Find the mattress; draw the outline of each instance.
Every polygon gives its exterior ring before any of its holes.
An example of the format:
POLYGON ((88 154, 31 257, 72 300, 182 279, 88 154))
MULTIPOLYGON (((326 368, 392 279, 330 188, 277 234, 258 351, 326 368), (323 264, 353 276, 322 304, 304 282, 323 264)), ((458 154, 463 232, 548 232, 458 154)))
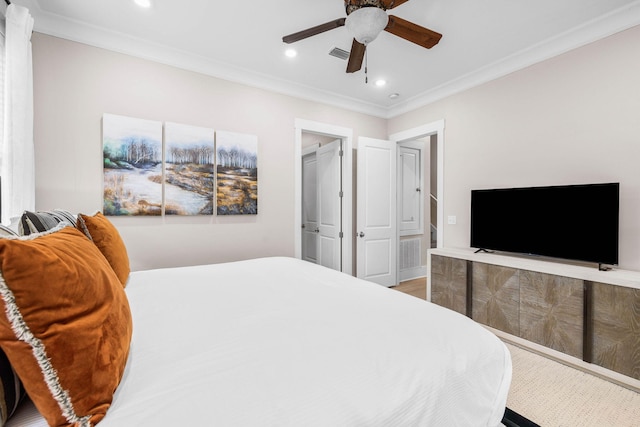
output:
MULTIPOLYGON (((221 264, 133 272, 126 289, 132 311, 134 332, 125 374, 101 427, 197 425, 224 426, 394 427, 409 426, 500 426, 511 378, 511 358, 505 345, 491 332, 460 314, 419 299, 326 268, 292 258, 276 257, 221 264)), ((7 426, 33 427, 46 425, 32 405, 25 404, 7 426)))

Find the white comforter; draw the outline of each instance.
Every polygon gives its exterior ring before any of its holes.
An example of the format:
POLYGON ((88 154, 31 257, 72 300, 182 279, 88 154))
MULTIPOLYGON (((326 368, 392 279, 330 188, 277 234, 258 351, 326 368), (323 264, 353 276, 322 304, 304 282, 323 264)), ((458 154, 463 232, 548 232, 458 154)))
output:
POLYGON ((265 258, 233 263, 133 272, 126 290, 132 307, 134 330, 131 352, 125 375, 101 427, 217 426, 226 427, 304 427, 497 426, 501 422, 511 378, 511 358, 505 346, 492 334, 468 318, 425 301, 318 266, 291 258, 265 258))

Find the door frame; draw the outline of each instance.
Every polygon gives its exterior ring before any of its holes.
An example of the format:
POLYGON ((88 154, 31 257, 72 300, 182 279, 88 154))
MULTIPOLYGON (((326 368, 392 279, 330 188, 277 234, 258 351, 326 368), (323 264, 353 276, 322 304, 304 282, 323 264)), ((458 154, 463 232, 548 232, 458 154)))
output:
MULTIPOLYGON (((436 196, 438 202, 436 223, 437 229, 437 248, 443 247, 444 231, 444 151, 444 138, 445 120, 442 119, 437 121, 392 134, 389 136, 389 140, 399 143, 429 136, 436 135, 437 141, 437 192, 436 196)), ((398 238, 398 246, 399 244, 399 236, 398 238)), ((425 229, 427 228, 425 223, 425 229)))
POLYGON ((294 157, 294 246, 294 257, 301 259, 302 180, 302 132, 308 132, 342 139, 343 143, 342 172, 342 189, 343 193, 341 218, 343 235, 342 242, 342 272, 352 275, 353 251, 353 227, 352 220, 353 198, 352 154, 353 146, 353 129, 298 118, 294 120, 295 132, 294 157))
MULTIPOLYGON (((302 196, 301 200, 303 203, 305 199, 304 182, 304 172, 307 165, 306 158, 307 157, 313 156, 313 162, 317 163, 316 152, 320 145, 318 144, 314 144, 302 150, 301 157, 301 164, 302 168, 301 172, 302 192, 302 196)), ((308 221, 302 222, 305 218, 301 217, 301 257, 299 258, 311 262, 315 262, 305 257, 305 244, 304 240, 310 238, 308 229, 302 227, 302 225, 307 225, 308 221)), ((316 243, 315 261, 317 264, 317 245, 316 243)), ((315 201, 317 210, 317 198, 316 196, 315 201)), ((314 184, 317 187, 317 177, 314 184)), ((302 209, 300 213, 304 214, 304 209, 302 209)), ((318 237, 314 232, 313 236, 318 237)), ((317 169, 315 175, 317 176, 317 169)), ((317 194, 317 188, 316 189, 317 194)))

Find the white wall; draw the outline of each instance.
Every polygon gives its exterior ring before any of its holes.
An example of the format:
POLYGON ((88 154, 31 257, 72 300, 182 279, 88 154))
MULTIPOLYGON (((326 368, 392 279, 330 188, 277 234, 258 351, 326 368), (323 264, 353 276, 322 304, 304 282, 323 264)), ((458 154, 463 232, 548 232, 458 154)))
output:
MULTIPOLYGON (((457 225, 444 225, 444 247, 469 247, 470 189, 481 188, 607 182, 621 182, 620 268, 640 271, 640 27, 636 27, 499 79, 389 120, 388 127, 390 134, 445 118, 444 213, 457 216, 457 225)), ((569 222, 573 218, 559 218, 569 222)))
POLYGON ((260 256, 281 255, 294 256, 294 120, 300 118, 354 129, 355 139, 360 135, 378 138, 386 138, 386 120, 269 92, 101 49, 41 34, 33 33, 36 175, 36 206, 38 210, 61 208, 76 212, 91 213, 102 209, 102 156, 101 119, 104 112, 152 120, 174 122, 257 135, 259 147, 258 215, 229 217, 170 217, 164 218, 112 217, 127 245, 133 269, 140 269, 230 261, 260 256))
POLYGON ((228 261, 266 255, 293 255, 293 205, 294 119, 301 118, 354 129, 354 141, 359 135, 380 138, 445 118, 444 215, 457 215, 457 225, 445 225, 444 246, 469 247, 470 190, 476 188, 617 181, 621 183, 620 267, 640 271, 640 56, 637 52, 640 28, 636 27, 486 84, 394 118, 385 120, 265 91, 37 33, 33 34, 37 209, 61 208, 89 213, 102 208, 101 115, 106 112, 162 121, 170 121, 258 135, 259 143, 259 215, 242 217, 113 218, 128 246, 134 269, 228 261))

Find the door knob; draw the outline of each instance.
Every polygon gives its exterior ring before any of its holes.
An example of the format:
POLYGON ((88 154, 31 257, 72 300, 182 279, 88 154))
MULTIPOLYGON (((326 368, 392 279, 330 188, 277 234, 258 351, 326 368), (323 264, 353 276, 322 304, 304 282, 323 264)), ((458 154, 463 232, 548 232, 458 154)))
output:
POLYGON ((317 227, 314 231, 315 233, 319 233, 320 232, 318 228, 317 227))
POLYGON ((364 232, 361 231, 358 235, 359 237, 363 238, 365 236, 364 232))

